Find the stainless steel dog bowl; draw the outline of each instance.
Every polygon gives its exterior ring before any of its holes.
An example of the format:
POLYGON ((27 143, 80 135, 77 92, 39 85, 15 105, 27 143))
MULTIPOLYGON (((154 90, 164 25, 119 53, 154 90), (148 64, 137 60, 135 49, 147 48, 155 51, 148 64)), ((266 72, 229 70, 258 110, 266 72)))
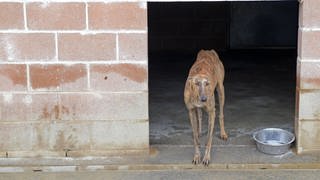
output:
POLYGON ((269 154, 276 155, 283 154, 287 152, 288 152, 292 142, 295 140, 295 136, 291 133, 285 130, 277 128, 268 128, 257 131, 253 134, 253 138, 256 142, 256 143, 258 150, 264 153, 269 154))

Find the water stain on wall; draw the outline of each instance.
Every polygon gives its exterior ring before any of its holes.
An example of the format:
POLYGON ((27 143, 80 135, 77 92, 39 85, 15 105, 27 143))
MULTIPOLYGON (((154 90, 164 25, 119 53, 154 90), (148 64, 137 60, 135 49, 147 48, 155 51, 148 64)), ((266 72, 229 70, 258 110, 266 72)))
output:
POLYGON ((74 136, 71 134, 69 134, 66 138, 65 132, 61 130, 59 132, 58 130, 57 138, 54 146, 52 147, 56 150, 69 150, 74 149, 76 144, 77 144, 78 141, 76 136, 74 136))
POLYGON ((0 68, 0 76, 3 76, 7 78, 11 81, 13 85, 26 85, 27 78, 26 77, 26 66, 24 65, 2 65, 0 68))
POLYGON ((308 84, 308 85, 312 85, 312 87, 320 87, 320 78, 316 77, 312 78, 302 78, 302 82, 304 82, 308 84))
POLYGON ((145 67, 137 65, 131 64, 118 64, 114 65, 106 65, 96 66, 92 67, 92 71, 100 73, 105 75, 102 78, 102 79, 107 80, 108 78, 107 74, 112 73, 116 73, 121 75, 133 81, 141 83, 147 80, 147 71, 145 67))
POLYGON ((62 119, 62 115, 69 115, 70 113, 69 109, 66 107, 62 105, 63 106, 56 105, 54 106, 53 107, 49 109, 47 106, 43 107, 42 112, 39 118, 39 119, 56 120, 60 120, 62 119))
POLYGON ((55 88, 59 89, 60 86, 64 84, 74 82, 79 79, 85 77, 86 77, 86 71, 84 65, 74 65, 70 66, 58 65, 36 65, 30 67, 30 74, 31 84, 33 89, 48 88, 55 88))

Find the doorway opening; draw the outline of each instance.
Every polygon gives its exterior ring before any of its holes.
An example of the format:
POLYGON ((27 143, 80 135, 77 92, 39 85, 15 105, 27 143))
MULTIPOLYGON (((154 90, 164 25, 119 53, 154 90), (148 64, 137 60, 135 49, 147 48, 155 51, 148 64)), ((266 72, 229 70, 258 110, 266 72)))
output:
MULTIPOLYGON (((171 2, 148 2, 149 86, 150 138, 150 145, 193 145, 192 131, 188 115, 183 99, 184 85, 190 68, 195 60, 197 52, 201 49, 216 49, 224 65, 226 74, 224 79, 226 101, 224 110, 225 122, 225 127, 229 137, 228 141, 224 141, 219 138, 220 128, 216 117, 213 142, 213 146, 218 145, 254 145, 251 135, 256 130, 269 127, 282 128, 294 132, 294 123, 297 51, 298 11, 298 1, 280 1, 274 2, 261 1, 257 2, 171 2)), ((206 138, 207 128, 207 117, 205 116, 202 121, 203 133, 201 140, 202 144, 206 138)))

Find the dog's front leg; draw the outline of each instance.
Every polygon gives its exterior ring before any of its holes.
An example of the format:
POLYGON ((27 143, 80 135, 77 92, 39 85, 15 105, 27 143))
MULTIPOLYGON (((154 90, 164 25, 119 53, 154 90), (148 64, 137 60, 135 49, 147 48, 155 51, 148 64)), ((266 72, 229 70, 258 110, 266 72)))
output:
POLYGON ((211 150, 213 134, 214 127, 215 115, 215 108, 213 108, 213 111, 209 111, 208 113, 209 119, 209 123, 208 132, 209 130, 208 137, 208 141, 207 141, 205 154, 202 162, 205 166, 208 166, 210 161, 211 155, 211 150))
POLYGON ((199 164, 200 162, 201 155, 200 150, 199 134, 198 129, 198 125, 196 117, 196 109, 189 109, 189 116, 193 132, 193 137, 195 150, 194 157, 192 163, 195 164, 199 164))

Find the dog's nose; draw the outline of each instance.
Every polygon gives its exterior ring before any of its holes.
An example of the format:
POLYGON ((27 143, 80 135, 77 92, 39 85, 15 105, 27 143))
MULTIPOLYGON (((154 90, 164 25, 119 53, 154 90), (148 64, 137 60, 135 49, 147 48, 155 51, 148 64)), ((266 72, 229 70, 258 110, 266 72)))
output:
POLYGON ((207 97, 201 97, 201 101, 204 102, 208 101, 207 100, 207 97))

